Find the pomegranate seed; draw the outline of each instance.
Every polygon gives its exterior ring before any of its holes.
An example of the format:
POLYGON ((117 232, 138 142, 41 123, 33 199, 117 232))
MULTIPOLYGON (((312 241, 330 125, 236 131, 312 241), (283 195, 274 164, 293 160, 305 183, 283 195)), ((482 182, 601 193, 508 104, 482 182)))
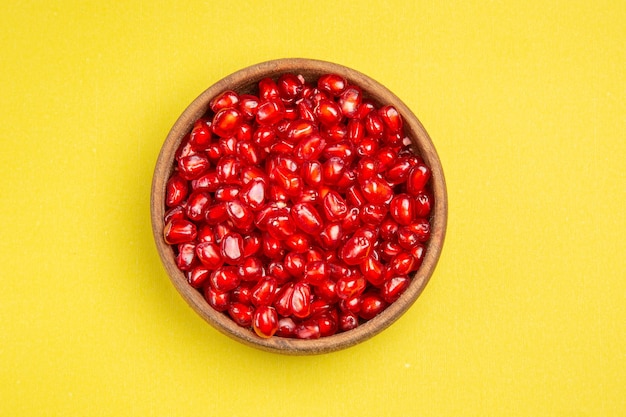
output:
POLYGON ((275 335, 280 337, 289 338, 295 337, 295 333, 296 325, 294 321, 289 317, 281 317, 278 322, 278 328, 275 335))
POLYGON ((205 211, 209 206, 211 202, 211 198, 209 194, 205 192, 197 191, 192 193, 189 197, 187 202, 186 213, 187 217, 191 220, 197 222, 202 220, 205 216, 205 211))
POLYGON ((322 178, 325 183, 330 184, 336 184, 341 178, 346 167, 346 162, 340 157, 335 156, 328 159, 322 166, 322 178))
POLYGON ((328 250, 337 248, 341 242, 344 235, 342 230, 341 223, 335 222, 331 222, 323 227, 319 234, 319 239, 322 247, 328 250))
POLYGON ((252 290, 251 296, 251 300, 252 304, 258 307, 263 305, 267 306, 272 304, 274 300, 278 286, 277 280, 271 276, 265 278, 261 280, 256 284, 252 290))
POLYGON ((272 306, 263 305, 258 307, 254 312, 252 321, 254 330, 257 335, 263 338, 268 338, 273 336, 277 332, 279 325, 277 312, 272 306))
POLYGON ((351 330, 358 327, 359 323, 357 315, 349 311, 345 311, 339 314, 339 329, 344 332, 351 330))
POLYGON ((317 82, 317 86, 319 90, 324 91, 334 96, 338 96, 344 91, 348 84, 346 80, 342 77, 336 74, 327 74, 320 76, 317 82))
POLYGON ((192 269, 196 264, 196 256, 195 258, 196 245, 192 243, 184 243, 177 246, 178 252, 176 259, 176 264, 178 268, 182 271, 188 271, 192 269))
POLYGON ((245 230, 252 224, 254 220, 254 216, 251 209, 240 201, 235 199, 236 200, 228 201, 225 203, 228 216, 232 223, 234 227, 241 230, 245 230))
POLYGON ((294 286, 290 301, 290 310, 292 315, 297 318, 304 318, 308 316, 310 312, 311 291, 309 285, 303 282, 297 282, 294 286))
POLYGON ((369 320, 373 318, 377 315, 381 313, 387 306, 386 301, 378 294, 374 292, 370 292, 361 296, 361 305, 359 313, 359 317, 365 320, 369 320))
POLYGON ((346 203, 342 197, 335 191, 329 191, 326 195, 323 200, 324 213, 329 221, 334 221, 343 219, 347 215, 348 209, 346 203))
POLYGON ((378 112, 381 119, 385 126, 385 128, 392 132, 401 132, 403 125, 402 117, 394 106, 390 105, 387 105, 380 108, 378 112))
POLYGON ((243 116, 247 120, 251 120, 255 118, 257 109, 258 108, 259 100, 257 96, 246 94, 239 96, 239 105, 238 107, 243 116))
POLYGON ((381 295, 384 300, 388 303, 392 303, 397 300, 408 287, 410 283, 410 279, 406 276, 398 276, 390 279, 383 284, 381 291, 381 295))
POLYGON ((320 232, 323 227, 323 221, 320 215, 314 206, 309 203, 301 203, 293 205, 291 212, 295 225, 308 234, 314 235, 320 232))
POLYGON ((410 225, 414 218, 413 199, 407 194, 399 194, 392 198, 390 205, 390 215, 398 224, 403 225, 410 225))
POLYGON ((423 190, 431 175, 430 169, 425 165, 420 163, 412 167, 409 173, 407 183, 407 192, 411 195, 416 196, 419 192, 423 190))
POLYGON ((365 290, 367 282, 363 276, 358 275, 356 276, 345 276, 341 278, 337 281, 336 291, 339 298, 343 299, 347 299, 361 294, 365 290))
POLYGON ((187 220, 173 219, 165 225, 164 232, 164 238, 165 242, 171 245, 174 245, 182 243, 187 243, 193 241, 197 235, 197 229, 195 224, 187 220))
POLYGON ((265 78, 260 80, 258 84, 259 92, 259 98, 266 100, 275 100, 280 98, 280 93, 278 87, 276 83, 273 79, 269 78, 265 78))
POLYGON ((341 109, 343 115, 348 118, 354 118, 357 116, 360 103, 362 99, 362 94, 360 88, 354 86, 350 86, 343 90, 343 91, 339 97, 339 101, 338 102, 341 109))
POLYGON ((302 139, 298 144, 295 149, 295 156, 298 160, 305 161, 309 161, 318 159, 321 155, 326 145, 326 141, 318 134, 310 134, 309 136, 302 139))
POLYGON ((231 266, 223 266, 213 271, 210 277, 210 283, 213 288, 218 291, 224 292, 233 290, 239 285, 241 281, 238 275, 235 267, 231 266))
POLYGON ((213 133, 222 138, 226 138, 232 136, 237 130, 243 121, 243 116, 240 111, 235 108, 223 108, 216 113, 212 122, 212 127, 213 133))
POLYGON ((251 294, 252 290, 249 282, 242 282, 239 286, 234 289, 230 292, 231 296, 231 303, 235 302, 240 303, 247 305, 251 305, 251 294))
POLYGON ((195 180, 191 181, 192 189, 194 191, 200 191, 215 192, 219 187, 220 181, 215 171, 210 171, 195 180))
POLYGON ((228 313, 233 320, 240 326, 245 327, 249 327, 252 323, 254 309, 251 305, 247 305, 239 302, 232 302, 228 308, 228 313))
POLYGON ((392 199, 394 195, 393 190, 386 181, 378 177, 372 177, 372 178, 365 180, 361 186, 361 190, 365 199, 371 203, 376 204, 388 204, 392 199))
POLYGON ((303 88, 303 82, 294 74, 287 73, 280 76, 277 83, 277 88, 279 92, 279 96, 286 101, 292 101, 296 99, 299 95, 303 88))
POLYGON ((366 115, 364 120, 365 124, 365 128, 368 136, 376 138, 380 137, 384 132, 384 125, 382 120, 376 112, 371 112, 366 115))
POLYGON ((326 262, 321 260, 305 263, 304 274, 304 279, 311 284, 315 285, 327 280, 329 277, 329 271, 328 266, 326 262))
POLYGON ((217 113, 219 110, 227 108, 236 107, 239 102, 239 95, 235 92, 231 90, 225 90, 212 99, 209 103, 209 106, 214 113, 217 113))
POLYGON ((207 301, 209 305, 217 311, 222 312, 227 311, 230 305, 230 292, 222 292, 217 290, 210 286, 204 286, 204 297, 207 301))
POLYGON ((348 265, 358 265, 367 259, 373 247, 373 239, 368 237, 363 228, 358 230, 348 239, 340 250, 339 257, 348 265))
POLYGON ((261 101, 257 108, 256 120, 259 124, 266 125, 271 125, 276 123, 284 117, 285 109, 284 105, 279 101, 261 101))
POLYGON ((414 213, 416 217, 426 218, 430 214, 432 205, 433 198, 432 195, 424 191, 420 191, 422 192, 418 192, 413 201, 414 213))
POLYGON ((221 241, 220 252, 226 264, 234 265, 238 263, 243 259, 244 253, 244 243, 243 238, 240 234, 236 233, 230 233, 225 236, 221 241))
POLYGON ((228 219, 228 214, 225 203, 220 202, 207 208, 205 212, 205 219, 208 223, 212 225, 216 225, 225 221, 228 219))
POLYGON ((185 180, 193 180, 199 178, 209 167, 210 163, 207 157, 198 154, 194 154, 181 158, 178 162, 178 166, 180 174, 185 180))
POLYGON ((297 326, 294 332, 296 337, 300 339, 317 339, 321 337, 320 327, 316 320, 311 319, 306 321, 302 323, 297 326))
POLYGON ((293 277, 299 280, 304 276, 306 261, 305 256, 299 253, 290 252, 285 255, 283 263, 285 268, 289 273, 293 277))
POLYGON ((315 110, 315 113, 319 122, 323 125, 329 127, 338 124, 341 120, 343 116, 341 107, 332 100, 323 100, 322 99, 315 110))
POLYGON ((172 207, 176 206, 180 204, 184 201, 188 194, 188 182, 178 174, 175 174, 171 177, 170 177, 166 184, 166 196, 165 203, 167 207, 172 207))
POLYGON ((201 118, 196 121, 192 130, 190 134, 189 140, 189 144, 193 149, 198 150, 205 150, 210 143, 212 139, 212 130, 211 128, 212 122, 209 120, 201 118))
POLYGON ((198 244, 195 248, 195 252, 200 262, 208 268, 214 270, 220 267, 223 263, 223 259, 218 245, 212 242, 203 242, 198 244))
POLYGON ((422 243, 426 242, 430 237, 430 224, 427 219, 421 218, 420 219, 416 219, 414 223, 410 224, 408 227, 410 231, 416 233, 418 241, 422 243))

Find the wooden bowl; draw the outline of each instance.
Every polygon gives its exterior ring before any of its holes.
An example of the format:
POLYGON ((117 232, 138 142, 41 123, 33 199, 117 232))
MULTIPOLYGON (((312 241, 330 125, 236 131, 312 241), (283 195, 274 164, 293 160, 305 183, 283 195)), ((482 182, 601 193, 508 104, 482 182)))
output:
POLYGON ((292 355, 305 355, 326 353, 346 348, 367 340, 392 324, 413 304, 424 289, 433 273, 441 252, 447 226, 447 196, 443 170, 435 148, 425 129, 413 113, 399 98, 378 82, 361 73, 337 64, 317 60, 293 58, 276 60, 260 63, 236 72, 213 84, 188 106, 175 123, 165 140, 157 160, 152 184, 151 199, 151 216, 153 232, 158 252, 171 281, 186 302, 205 320, 222 333, 240 342, 266 351, 292 355), (313 340, 288 339, 274 336, 268 339, 260 338, 251 330, 238 326, 230 317, 211 308, 198 290, 191 287, 182 272, 176 267, 174 250, 163 239, 166 182, 173 169, 174 154, 185 135, 190 131, 195 121, 207 111, 209 101, 220 92, 229 89, 242 93, 252 92, 260 79, 267 77, 275 78, 286 72, 300 74, 308 81, 315 81, 320 75, 331 73, 342 75, 351 83, 361 87, 365 95, 380 105, 393 104, 404 119, 405 134, 414 142, 417 151, 432 170, 431 185, 434 198, 434 207, 431 212, 431 237, 426 246, 426 252, 421 266, 413 277, 410 285, 401 297, 377 316, 352 330, 313 340))

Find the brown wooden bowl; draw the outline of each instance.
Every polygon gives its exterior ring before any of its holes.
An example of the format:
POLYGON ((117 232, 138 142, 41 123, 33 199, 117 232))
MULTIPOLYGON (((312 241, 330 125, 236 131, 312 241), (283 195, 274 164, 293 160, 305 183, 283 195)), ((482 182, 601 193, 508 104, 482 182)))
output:
POLYGON ((346 348, 367 340, 392 324, 413 304, 424 289, 434 271, 442 249, 447 225, 447 196, 443 170, 433 143, 419 120, 399 98, 378 82, 359 72, 334 63, 316 60, 292 58, 276 60, 260 63, 238 71, 213 84, 188 106, 175 123, 165 140, 157 160, 152 184, 151 199, 151 216, 153 232, 158 252, 171 281, 186 302, 205 320, 222 333, 240 342, 266 351, 292 355, 305 355, 326 353, 346 348), (380 105, 393 104, 403 117, 405 132, 413 142, 417 151, 432 170, 431 185, 434 198, 434 207, 431 212, 431 237, 426 246, 426 252, 421 266, 413 277, 410 285, 400 298, 389 306, 381 313, 353 330, 314 340, 303 340, 274 337, 268 339, 260 338, 251 330, 238 326, 231 318, 209 306, 200 292, 190 286, 182 272, 176 267, 174 250, 163 239, 166 183, 173 170, 174 155, 182 139, 191 129, 195 121, 207 111, 209 101, 220 92, 229 89, 242 93, 251 93, 261 79, 267 77, 276 78, 286 72, 300 74, 308 81, 316 81, 322 74, 335 73, 343 76, 351 83, 361 87, 365 95, 380 105))

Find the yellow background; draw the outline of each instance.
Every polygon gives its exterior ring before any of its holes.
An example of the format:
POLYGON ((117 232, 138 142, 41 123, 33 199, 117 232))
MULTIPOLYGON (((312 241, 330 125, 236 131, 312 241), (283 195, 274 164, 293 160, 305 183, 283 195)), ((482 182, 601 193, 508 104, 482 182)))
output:
POLYGON ((623 1, 496 1, 266 2, 138 1, 111 2, 93 1, 4 2, 0 9, 0 278, 0 416, 104 415, 207 416, 622 416, 626 415, 626 214, 626 75, 626 7, 623 1), (232 72, 258 62, 281 57, 307 57, 333 61, 357 69, 387 85, 413 109, 431 135, 444 165, 450 198, 449 228, 443 254, 430 285, 409 312, 388 330, 362 345, 331 354, 311 357, 287 357, 262 352, 233 342, 204 323, 174 291, 157 256, 149 223, 149 190, 155 159, 168 130, 185 107, 209 85, 232 72))

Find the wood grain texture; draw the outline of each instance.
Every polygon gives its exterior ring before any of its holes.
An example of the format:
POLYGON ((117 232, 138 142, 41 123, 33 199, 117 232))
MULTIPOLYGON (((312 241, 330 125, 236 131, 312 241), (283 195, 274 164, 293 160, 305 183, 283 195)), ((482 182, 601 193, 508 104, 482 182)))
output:
POLYGON ((157 249, 171 282, 189 305, 205 320, 222 333, 247 345, 271 352, 292 355, 307 355, 327 353, 350 347, 372 337, 388 327, 410 308, 425 288, 438 262, 446 234, 448 205, 446 187, 443 170, 435 148, 428 134, 418 119, 398 97, 378 82, 355 70, 333 63, 310 59, 291 58, 263 62, 236 72, 213 84, 188 106, 175 123, 165 140, 155 166, 151 194, 151 213, 152 227, 157 249), (166 182, 172 172, 174 155, 183 138, 191 129, 195 121, 207 111, 209 100, 227 88, 242 93, 252 93, 258 81, 265 77, 276 77, 285 72, 300 74, 308 81, 316 81, 319 76, 328 73, 340 74, 353 84, 359 85, 366 96, 378 104, 393 104, 403 117, 405 131, 414 143, 416 150, 432 170, 431 185, 435 201, 431 216, 431 237, 426 246, 426 252, 422 265, 414 276, 409 287, 402 296, 379 315, 353 330, 316 340, 300 340, 275 337, 264 339, 257 336, 254 332, 239 326, 227 316, 212 309, 203 298, 202 294, 188 284, 183 274, 176 266, 174 251, 163 239, 163 219, 166 182))

